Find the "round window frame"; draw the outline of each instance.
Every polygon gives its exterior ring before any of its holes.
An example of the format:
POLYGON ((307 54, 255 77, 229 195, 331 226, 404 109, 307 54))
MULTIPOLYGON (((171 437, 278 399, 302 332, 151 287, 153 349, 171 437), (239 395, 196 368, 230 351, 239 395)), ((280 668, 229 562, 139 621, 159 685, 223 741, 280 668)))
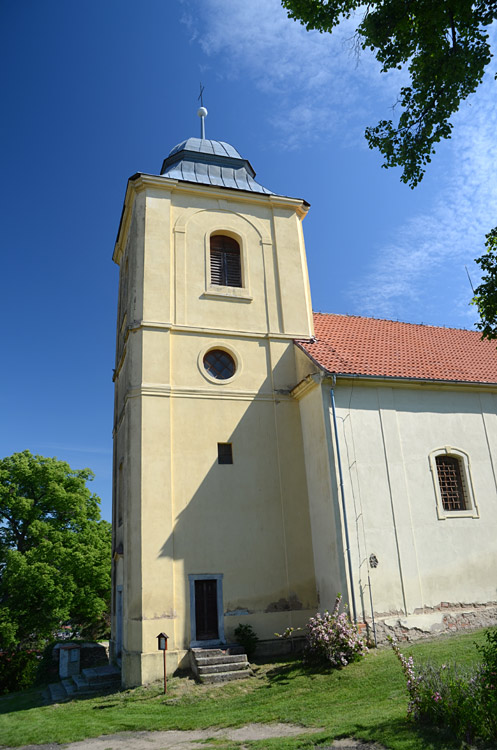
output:
POLYGON ((240 374, 242 367, 241 359, 238 353, 231 347, 226 346, 226 344, 214 342, 202 348, 202 349, 199 353, 197 361, 198 368, 203 377, 211 384, 224 385, 232 383, 240 374), (211 351, 215 351, 217 350, 222 351, 229 355, 233 360, 235 364, 235 371, 230 378, 222 379, 216 378, 209 373, 204 364, 204 357, 211 351))

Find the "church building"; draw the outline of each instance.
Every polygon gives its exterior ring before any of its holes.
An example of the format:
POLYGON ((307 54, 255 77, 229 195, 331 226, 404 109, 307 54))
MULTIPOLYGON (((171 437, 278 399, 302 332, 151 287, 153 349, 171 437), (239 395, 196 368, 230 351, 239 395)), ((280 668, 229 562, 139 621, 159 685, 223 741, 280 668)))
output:
POLYGON ((316 612, 332 608, 339 591, 354 620, 381 641, 388 633, 412 636, 497 622, 497 353, 494 343, 481 341, 476 332, 313 312, 302 227, 309 205, 303 200, 275 194, 256 181, 253 167, 231 144, 202 138, 189 138, 171 150, 158 175, 137 173, 129 179, 113 258, 120 268, 115 377, 113 543, 112 655, 121 665, 124 686, 144 684, 162 676, 162 656, 157 647, 157 634, 168 634, 168 672, 187 663, 189 649, 229 645, 238 624, 251 624, 267 653, 282 643, 274 636, 289 627, 302 627, 316 612))

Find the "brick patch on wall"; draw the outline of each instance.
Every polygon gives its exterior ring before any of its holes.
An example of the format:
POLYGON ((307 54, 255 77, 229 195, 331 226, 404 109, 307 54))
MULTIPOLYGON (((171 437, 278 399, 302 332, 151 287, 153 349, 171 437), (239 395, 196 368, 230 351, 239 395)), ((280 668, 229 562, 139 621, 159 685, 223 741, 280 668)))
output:
MULTIPOLYGON (((497 625, 497 602, 482 604, 454 604, 443 602, 437 607, 424 609, 406 617, 395 613, 388 616, 382 615, 375 618, 376 634, 378 644, 384 644, 388 642, 388 637, 394 637, 399 641, 411 642, 455 632, 466 632, 497 625)), ((371 619, 367 619, 368 637, 373 638, 371 619)))

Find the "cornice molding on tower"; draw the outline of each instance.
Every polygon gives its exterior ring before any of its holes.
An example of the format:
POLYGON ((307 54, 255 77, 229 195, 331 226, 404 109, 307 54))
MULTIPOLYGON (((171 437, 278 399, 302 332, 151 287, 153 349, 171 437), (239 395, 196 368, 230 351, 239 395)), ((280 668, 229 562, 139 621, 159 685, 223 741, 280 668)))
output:
POLYGON ((231 390, 227 391, 210 386, 190 388, 186 387, 180 388, 162 384, 143 384, 131 388, 125 393, 122 406, 115 420, 113 431, 114 436, 121 426, 126 416, 126 409, 128 401, 138 398, 148 397, 201 399, 230 401, 263 402, 280 402, 285 401, 294 402, 293 396, 287 393, 279 392, 262 394, 258 391, 252 390, 231 390))
POLYGON ((297 332, 291 333, 261 331, 257 332, 240 330, 237 331, 210 327, 192 326, 184 324, 166 323, 158 321, 137 320, 131 322, 127 327, 125 337, 131 332, 137 331, 141 329, 152 329, 167 330, 172 332, 201 334, 208 336, 212 335, 217 336, 226 336, 245 339, 264 339, 276 341, 291 341, 302 338, 302 334, 297 332))
POLYGON ((322 384, 324 377, 323 373, 314 373, 307 376, 302 380, 293 388, 291 392, 291 396, 299 400, 305 396, 309 392, 313 390, 318 386, 322 384))
POLYGON ((155 188, 163 192, 172 194, 177 193, 213 198, 226 202, 228 196, 230 201, 245 204, 291 209, 303 220, 307 214, 310 206, 304 199, 299 199, 281 195, 258 193, 225 187, 209 185, 178 180, 157 175, 152 175, 145 173, 136 173, 128 180, 122 213, 117 235, 113 257, 114 262, 119 264, 122 251, 121 242, 122 236, 127 234, 122 230, 127 228, 135 196, 147 188, 155 188))
POLYGON ((293 401, 293 396, 281 392, 275 393, 271 392, 263 393, 255 389, 234 389, 228 386, 224 388, 221 386, 210 385, 202 386, 184 386, 180 387, 167 384, 155 383, 142 383, 141 385, 130 388, 126 393, 124 397, 126 399, 149 396, 171 398, 195 398, 220 400, 268 401, 281 400, 293 401))
POLYGON ((123 338, 123 345, 121 353, 113 374, 113 382, 119 377, 127 352, 127 347, 129 335, 140 331, 153 330, 179 334, 198 334, 206 337, 212 337, 219 338, 220 336, 234 339, 253 340, 266 340, 271 343, 282 342, 286 343, 295 341, 297 339, 301 338, 301 334, 287 334, 276 332, 262 332, 238 331, 203 327, 199 327, 177 324, 143 320, 141 321, 133 321, 126 327, 123 338))

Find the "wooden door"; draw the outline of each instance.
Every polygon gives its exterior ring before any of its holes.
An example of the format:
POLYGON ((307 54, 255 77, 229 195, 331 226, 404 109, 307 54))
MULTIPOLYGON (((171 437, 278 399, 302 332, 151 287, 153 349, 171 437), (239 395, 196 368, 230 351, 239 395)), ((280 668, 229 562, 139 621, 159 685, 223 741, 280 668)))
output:
POLYGON ((219 639, 218 622, 217 591, 217 579, 201 579, 195 581, 195 608, 196 640, 215 640, 219 639))

